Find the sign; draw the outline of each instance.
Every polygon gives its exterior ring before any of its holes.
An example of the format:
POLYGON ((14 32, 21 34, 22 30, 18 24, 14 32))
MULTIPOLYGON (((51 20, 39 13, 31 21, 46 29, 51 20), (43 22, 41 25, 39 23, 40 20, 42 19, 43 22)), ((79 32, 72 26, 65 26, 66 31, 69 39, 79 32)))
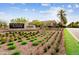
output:
POLYGON ((9 28, 16 29, 20 28, 24 28, 24 23, 9 23, 9 28))

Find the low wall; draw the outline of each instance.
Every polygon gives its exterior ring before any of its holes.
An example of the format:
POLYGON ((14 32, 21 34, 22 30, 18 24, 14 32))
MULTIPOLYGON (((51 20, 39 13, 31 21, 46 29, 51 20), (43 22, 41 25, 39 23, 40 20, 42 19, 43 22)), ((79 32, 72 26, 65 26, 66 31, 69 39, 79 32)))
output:
POLYGON ((21 31, 39 31, 39 29, 37 28, 35 29, 6 29, 0 30, 0 32, 9 32, 12 31, 10 32, 21 31))

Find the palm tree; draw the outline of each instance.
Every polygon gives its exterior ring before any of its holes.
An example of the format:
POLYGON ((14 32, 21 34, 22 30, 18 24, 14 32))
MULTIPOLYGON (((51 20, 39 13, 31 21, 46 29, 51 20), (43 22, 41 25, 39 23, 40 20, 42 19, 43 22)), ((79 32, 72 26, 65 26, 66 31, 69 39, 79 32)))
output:
POLYGON ((66 26, 67 22, 65 11, 61 9, 60 11, 59 9, 59 11, 57 15, 58 15, 60 19, 60 24, 61 22, 62 26, 66 26))

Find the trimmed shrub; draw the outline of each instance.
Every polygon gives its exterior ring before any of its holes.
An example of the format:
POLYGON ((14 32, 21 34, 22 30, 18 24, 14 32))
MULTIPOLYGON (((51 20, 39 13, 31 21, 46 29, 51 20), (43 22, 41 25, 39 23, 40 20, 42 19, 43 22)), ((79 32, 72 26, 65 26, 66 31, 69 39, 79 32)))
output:
POLYGON ((13 45, 14 43, 15 42, 10 42, 6 45, 10 46, 8 45, 13 45))
POLYGON ((32 36, 31 38, 34 39, 36 37, 32 36))
POLYGON ((34 38, 34 40, 37 40, 37 38, 34 38))
POLYGON ((38 40, 39 43, 43 41, 39 40, 38 40))
POLYGON ((38 42, 36 40, 34 43, 33 41, 33 46, 37 46, 38 44, 38 42))
POLYGON ((35 40, 33 39, 29 40, 32 42, 35 40))
POLYGON ((12 50, 16 48, 16 46, 15 45, 11 45, 7 47, 9 48, 7 49, 12 50))
POLYGON ((20 45, 26 45, 28 43, 24 41, 20 43, 22 44, 20 45))
POLYGON ((2 45, 3 44, 7 41, 6 37, 2 37, 1 40, 2 45))
POLYGON ((12 53, 12 55, 20 55, 20 52, 18 51, 14 51, 16 52, 12 53))

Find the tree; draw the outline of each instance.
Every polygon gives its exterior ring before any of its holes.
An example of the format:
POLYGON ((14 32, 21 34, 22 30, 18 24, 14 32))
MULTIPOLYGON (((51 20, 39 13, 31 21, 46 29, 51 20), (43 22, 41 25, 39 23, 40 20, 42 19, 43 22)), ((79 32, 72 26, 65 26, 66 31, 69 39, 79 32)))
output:
POLYGON ((11 22, 12 23, 25 23, 29 21, 27 20, 26 19, 21 17, 21 18, 12 19, 11 22))
POLYGON ((66 26, 67 22, 65 11, 61 9, 61 11, 60 9, 57 15, 59 16, 61 25, 64 26, 66 26))
POLYGON ((79 24, 78 20, 77 22, 74 23, 79 24))
POLYGON ((72 22, 67 26, 70 27, 77 27, 75 28, 79 27, 79 24, 78 26, 79 22, 72 22))
POLYGON ((41 27, 43 24, 43 22, 38 20, 33 20, 31 23, 37 27, 41 27))
POLYGON ((0 28, 6 28, 7 27, 7 23, 2 21, 0 21, 0 28))

